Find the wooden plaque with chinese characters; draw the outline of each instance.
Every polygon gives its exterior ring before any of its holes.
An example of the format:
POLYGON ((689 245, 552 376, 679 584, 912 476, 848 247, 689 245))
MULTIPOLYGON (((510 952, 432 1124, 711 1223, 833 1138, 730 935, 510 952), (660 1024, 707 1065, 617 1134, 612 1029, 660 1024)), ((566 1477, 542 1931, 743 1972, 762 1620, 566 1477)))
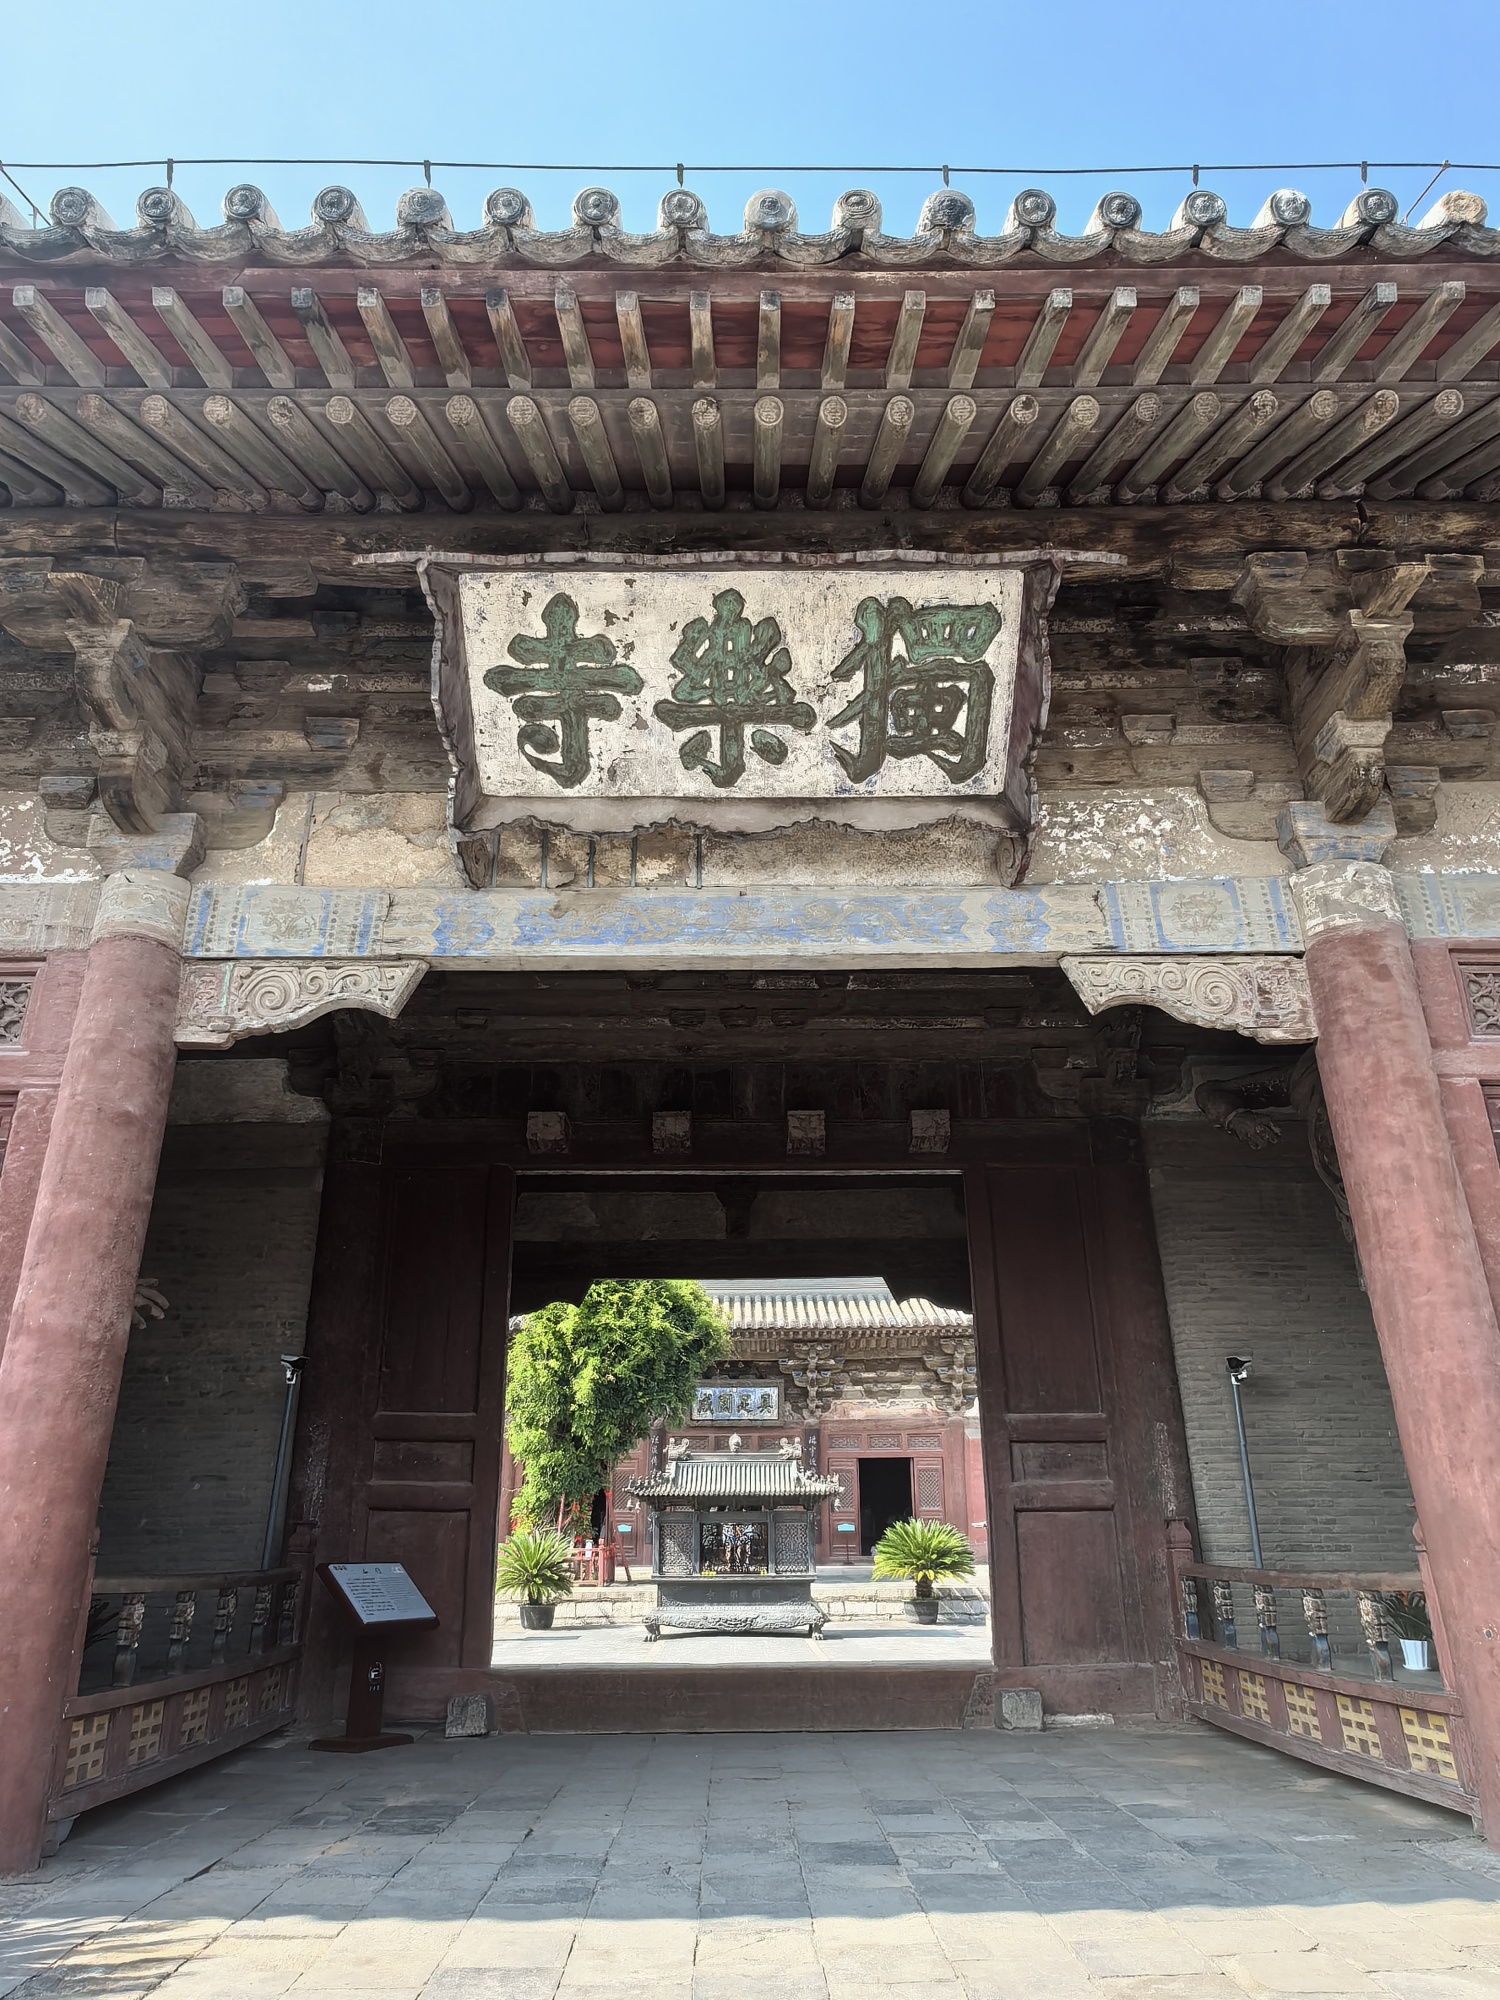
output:
POLYGON ((525 818, 590 833, 635 831, 664 822, 751 832, 817 817, 884 831, 962 814, 1022 832, 1031 820, 1030 751, 1045 717, 1048 684, 1043 619, 1055 583, 1052 564, 793 565, 710 562, 646 566, 471 567, 431 559, 424 575, 439 623, 437 688, 455 775, 454 826, 467 833, 525 818))

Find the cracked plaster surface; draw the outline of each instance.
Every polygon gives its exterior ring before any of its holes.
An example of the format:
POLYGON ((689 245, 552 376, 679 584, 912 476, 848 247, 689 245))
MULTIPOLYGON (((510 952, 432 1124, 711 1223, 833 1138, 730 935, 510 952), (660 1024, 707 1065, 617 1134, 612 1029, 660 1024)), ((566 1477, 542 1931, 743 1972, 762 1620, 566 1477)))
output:
POLYGON ((1485 782, 1453 782, 1440 785, 1436 794, 1437 824, 1430 833, 1395 840, 1386 854, 1386 865, 1395 873, 1500 872, 1500 784, 1485 782))
POLYGON ((1044 794, 1040 801, 1025 886, 1135 879, 1189 879, 1226 876, 1286 876, 1292 867, 1273 840, 1257 841, 1228 838, 1214 829, 1200 793, 1188 787, 1161 787, 1142 791, 1044 794))

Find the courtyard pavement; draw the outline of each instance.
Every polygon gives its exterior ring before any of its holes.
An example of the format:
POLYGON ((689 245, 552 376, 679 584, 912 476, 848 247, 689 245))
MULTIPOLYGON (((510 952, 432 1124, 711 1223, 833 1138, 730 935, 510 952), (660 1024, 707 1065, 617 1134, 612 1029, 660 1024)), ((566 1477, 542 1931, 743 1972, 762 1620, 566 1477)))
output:
POLYGON ((641 1625, 555 1627, 547 1632, 523 1632, 498 1626, 491 1659, 496 1669, 521 1670, 616 1667, 681 1669, 698 1667, 923 1665, 970 1667, 979 1672, 993 1666, 988 1624, 941 1624, 931 1627, 885 1623, 856 1624, 830 1621, 817 1641, 803 1636, 698 1634, 665 1630, 657 1641, 648 1641, 641 1625))
POLYGON ((1073 1728, 1025 1738, 997 1733, 500 1737, 452 1742, 430 1733, 414 1746, 347 1760, 276 1739, 89 1816, 38 1875, 0 1885, 0 1994, 241 2000, 379 1995, 385 2000, 944 2000, 1236 2000, 1236 1996, 1457 2000, 1500 1995, 1500 1863, 1457 1817, 1293 1762, 1197 1724, 1181 1728, 1073 1728))

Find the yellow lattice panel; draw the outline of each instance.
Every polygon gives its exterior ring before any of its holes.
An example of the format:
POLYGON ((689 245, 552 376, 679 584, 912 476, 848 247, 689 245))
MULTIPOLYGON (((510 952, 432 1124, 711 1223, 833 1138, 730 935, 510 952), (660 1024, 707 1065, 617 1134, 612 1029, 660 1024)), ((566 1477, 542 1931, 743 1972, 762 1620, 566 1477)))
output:
POLYGON ((164 1720, 165 1702, 159 1700, 134 1707, 130 1712, 130 1724, 126 1763, 128 1769, 153 1760, 159 1755, 164 1720))
POLYGON ((1399 1712, 1411 1769, 1428 1773, 1453 1782, 1459 1782, 1459 1770, 1453 1754, 1447 1719, 1444 1715, 1401 1708, 1399 1712))
POLYGON ((250 1720, 250 1681, 246 1675, 227 1684, 224 1714, 224 1730, 228 1732, 247 1726, 250 1720))
POLYGON ((1237 1670, 1239 1699, 1241 1712, 1246 1718, 1269 1725, 1270 1715, 1264 1678, 1243 1670, 1237 1670))
POLYGON ((182 1702, 179 1744, 184 1748, 208 1742, 211 1689, 206 1687, 194 1690, 185 1695, 182 1702))
POLYGON ((1322 1734, 1314 1691, 1292 1683, 1285 1683, 1284 1692, 1290 1734, 1321 1742, 1322 1734))
POLYGON ((71 1723, 63 1781, 64 1791, 96 1780, 104 1774, 105 1753, 111 1720, 108 1711, 90 1716, 75 1718, 71 1723))
POLYGON ((1223 1667, 1217 1663, 1201 1661, 1200 1668, 1203 1697, 1206 1702, 1228 1709, 1229 1704, 1225 1684, 1223 1667))
POLYGON ((1380 1761, 1383 1756, 1372 1703, 1338 1694, 1336 1698, 1344 1751, 1361 1754, 1380 1761))

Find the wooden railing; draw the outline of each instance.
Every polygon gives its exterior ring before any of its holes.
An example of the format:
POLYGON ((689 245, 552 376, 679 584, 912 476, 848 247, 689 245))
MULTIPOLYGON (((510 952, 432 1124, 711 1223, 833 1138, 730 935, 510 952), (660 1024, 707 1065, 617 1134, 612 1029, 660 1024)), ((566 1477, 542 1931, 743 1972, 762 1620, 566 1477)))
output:
POLYGON ((309 1570, 306 1560, 273 1570, 166 1577, 94 1577, 78 1693, 67 1702, 53 1769, 48 1816, 54 1825, 250 1743, 293 1720, 309 1570))
MULTIPOLYGON (((1396 1676, 1383 1600, 1396 1592, 1429 1592, 1420 1573, 1285 1572, 1199 1563, 1187 1524, 1172 1521, 1167 1528, 1179 1627, 1178 1648, 1188 1708, 1197 1718, 1322 1767, 1460 1811, 1479 1823, 1471 1751, 1462 1709, 1445 1672, 1396 1676), (1240 1608, 1251 1611, 1256 1635, 1253 1654, 1240 1644, 1240 1608), (1337 1654, 1330 1625, 1359 1642, 1337 1654), (1283 1622, 1281 1599, 1294 1604, 1291 1622, 1283 1622)), ((1433 1619, 1440 1666, 1444 1653, 1440 1620, 1433 1619)))

